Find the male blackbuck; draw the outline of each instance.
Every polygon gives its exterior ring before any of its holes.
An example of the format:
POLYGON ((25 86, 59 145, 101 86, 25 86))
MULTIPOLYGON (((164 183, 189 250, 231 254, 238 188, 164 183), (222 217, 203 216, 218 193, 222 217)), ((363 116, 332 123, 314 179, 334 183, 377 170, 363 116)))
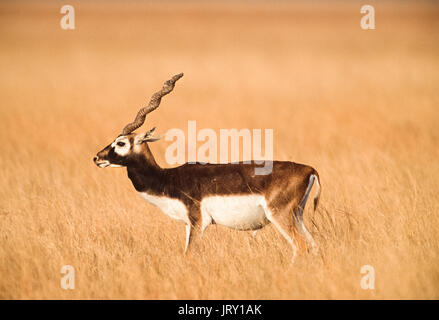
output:
POLYGON ((200 238, 208 225, 217 224, 240 230, 257 230, 271 222, 293 248, 293 262, 296 255, 296 245, 315 251, 316 247, 312 237, 305 227, 303 220, 303 212, 310 192, 315 181, 317 188, 317 194, 314 199, 314 211, 317 206, 320 193, 319 175, 315 169, 309 166, 286 161, 273 161, 271 173, 264 175, 254 175, 257 165, 254 161, 224 164, 213 164, 189 163, 173 168, 161 168, 156 162, 147 144, 159 139, 153 136, 155 128, 140 134, 132 132, 142 126, 148 113, 158 108, 162 97, 172 91, 176 81, 184 75, 179 74, 166 81, 162 89, 153 95, 148 106, 141 108, 133 122, 126 125, 119 136, 109 145, 99 152, 93 159, 98 167, 126 167, 129 178, 140 196, 163 211, 168 216, 186 224, 186 234, 185 253, 194 236, 194 232, 200 230, 200 238))

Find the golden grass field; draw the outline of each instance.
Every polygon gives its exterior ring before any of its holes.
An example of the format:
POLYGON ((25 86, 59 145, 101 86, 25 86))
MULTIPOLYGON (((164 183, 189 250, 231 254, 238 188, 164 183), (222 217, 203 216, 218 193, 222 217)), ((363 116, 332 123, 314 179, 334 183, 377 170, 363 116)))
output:
MULTIPOLYGON (((66 31, 59 28, 61 1, 39 3, 3 1, 0 5, 0 118, 0 299, 380 299, 439 299, 439 5, 419 2, 371 2, 376 12, 376 30, 363 31, 360 27, 360 1, 339 2, 215 3, 140 3, 72 1, 76 11, 76 30, 66 31), (274 128, 274 158, 309 164, 319 171, 323 190, 319 209, 314 213, 309 201, 305 214, 305 222, 321 248, 318 255, 299 254, 294 265, 290 265, 291 247, 271 225, 260 231, 254 240, 250 233, 212 225, 190 254, 184 257, 184 227, 138 197, 123 169, 98 169, 92 162, 93 155, 113 140, 170 75, 186 72, 172 93, 164 98, 159 109, 148 116, 143 131, 157 125, 159 134, 176 127, 186 130, 188 120, 197 120, 197 128, 274 128), (76 290, 60 289, 61 266, 72 265, 76 272, 76 290), (362 265, 372 265, 376 273, 375 290, 360 289, 362 265)), ((168 167, 163 154, 170 143, 163 140, 150 145, 159 164, 168 167)))

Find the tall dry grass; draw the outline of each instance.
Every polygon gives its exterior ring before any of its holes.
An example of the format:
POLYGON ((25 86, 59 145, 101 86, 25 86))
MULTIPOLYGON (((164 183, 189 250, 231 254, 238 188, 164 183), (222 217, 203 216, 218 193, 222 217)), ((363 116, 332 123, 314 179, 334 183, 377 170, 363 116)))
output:
MULTIPOLYGON (((433 4, 375 2, 377 30, 364 32, 359 27, 361 2, 327 3, 293 3, 189 4, 93 3, 76 0, 76 31, 62 31, 59 26, 61 2, 36 3, 0 3, 0 118, 0 298, 20 298, 79 298, 214 299, 232 298, 268 299, 317 298, 439 298, 439 128, 438 7, 433 4), (159 110, 148 116, 147 125, 163 132, 171 128, 186 128, 188 120, 197 120, 198 128, 274 128, 275 158, 313 165, 321 175, 323 190, 320 209, 315 213, 307 207, 306 221, 321 249, 317 256, 300 255, 291 267, 289 246, 272 226, 265 227, 254 240, 250 234, 211 225, 191 255, 183 256, 184 228, 138 197, 123 169, 99 169, 90 161, 97 151, 110 142, 168 76, 182 71, 186 74, 173 93, 165 98, 159 110), (360 289, 360 267, 367 264, 376 268, 376 290, 360 289), (76 290, 60 289, 60 267, 71 264, 76 269, 76 290)), ((165 167, 164 152, 169 143, 164 141, 150 145, 159 163, 165 167)))

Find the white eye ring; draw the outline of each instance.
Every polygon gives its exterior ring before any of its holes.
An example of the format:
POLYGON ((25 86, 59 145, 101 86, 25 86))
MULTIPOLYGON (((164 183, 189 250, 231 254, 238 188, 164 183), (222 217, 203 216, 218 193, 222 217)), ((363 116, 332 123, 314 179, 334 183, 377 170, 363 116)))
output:
POLYGON ((125 146, 125 142, 122 142, 120 141, 116 143, 118 145, 116 146, 123 147, 125 146))

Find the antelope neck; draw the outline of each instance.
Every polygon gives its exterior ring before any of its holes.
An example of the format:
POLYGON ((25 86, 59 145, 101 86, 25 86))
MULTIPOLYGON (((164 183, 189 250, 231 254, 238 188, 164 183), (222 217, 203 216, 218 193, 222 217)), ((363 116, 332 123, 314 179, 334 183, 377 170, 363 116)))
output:
POLYGON ((147 157, 142 154, 137 157, 134 161, 127 165, 127 170, 128 176, 136 190, 140 192, 147 192, 153 194, 162 194, 165 190, 165 170, 158 165, 153 158, 147 157))

